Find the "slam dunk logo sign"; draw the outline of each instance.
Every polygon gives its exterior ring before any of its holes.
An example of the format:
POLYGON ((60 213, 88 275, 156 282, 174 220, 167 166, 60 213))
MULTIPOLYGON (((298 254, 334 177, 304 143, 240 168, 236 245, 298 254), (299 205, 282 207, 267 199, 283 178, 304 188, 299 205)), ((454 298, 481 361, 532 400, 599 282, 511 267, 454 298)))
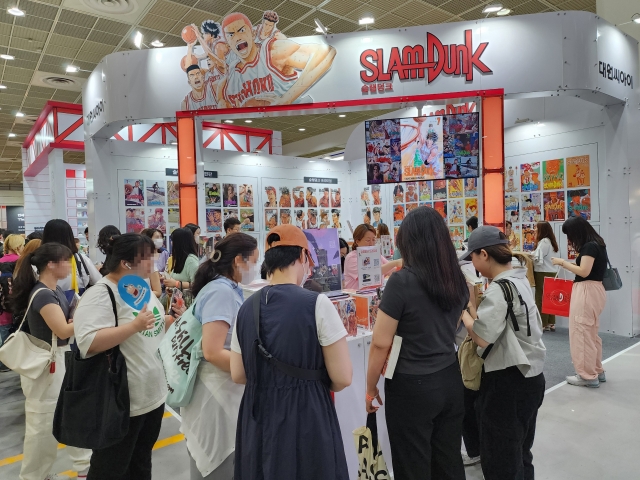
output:
POLYGON ((364 83, 373 85, 365 85, 361 88, 363 93, 377 91, 382 92, 392 90, 392 84, 395 74, 399 80, 409 80, 427 78, 428 83, 432 83, 442 74, 453 76, 463 76, 467 82, 473 81, 475 68, 484 75, 493 72, 480 58, 488 46, 488 42, 480 43, 474 50, 472 30, 464 30, 464 44, 455 44, 445 45, 434 35, 427 32, 426 41, 426 48, 421 45, 398 47, 393 47, 388 53, 383 49, 369 49, 362 52, 360 56, 360 62, 363 68, 360 73, 360 78, 364 83))

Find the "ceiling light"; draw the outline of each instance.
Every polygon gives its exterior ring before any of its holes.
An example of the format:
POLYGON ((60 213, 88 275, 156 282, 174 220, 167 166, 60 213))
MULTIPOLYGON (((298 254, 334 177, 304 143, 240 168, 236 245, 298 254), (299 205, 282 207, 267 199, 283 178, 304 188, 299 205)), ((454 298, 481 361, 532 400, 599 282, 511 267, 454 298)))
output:
POLYGON ((8 88, 4 85, 1 85, 0 83, 0 89, 5 89, 8 88))
POLYGON ((315 163, 315 161, 314 160, 310 160, 309 163, 315 163))
POLYGON ((9 133, 8 136, 10 138, 16 137, 16 134, 14 133, 9 133))
POLYGON ((154 47, 159 48, 165 46, 163 45, 165 44, 158 40, 155 40, 150 44, 154 47))
POLYGON ((373 19, 375 18, 371 17, 367 16, 359 19, 359 25, 366 25, 373 24, 375 20, 373 19))
POLYGON ((14 56, 7 54, 0 54, 0 58, 6 60, 14 60, 15 58, 14 56))
POLYGON ((245 123, 252 123, 252 120, 245 120, 245 123))
POLYGON ((16 112, 15 116, 18 117, 24 117, 25 115, 24 113, 20 112, 16 112))
POLYGON ((178 142, 177 141, 173 141, 169 143, 172 145, 178 145, 178 142))
POLYGON ((224 120, 224 123, 231 124, 235 122, 232 120, 224 120))
POLYGON ((339 118, 344 118, 347 116, 345 114, 341 114, 340 113, 339 118))
POLYGON ((11 7, 13 8, 8 8, 7 11, 10 14, 16 16, 24 16, 25 14, 25 12, 21 10, 17 7, 11 7))
POLYGON ((496 3, 498 4, 490 4, 486 6, 483 10, 483 13, 494 13, 498 12, 503 9, 503 8, 502 4, 496 3))
POLYGON ((66 73, 77 73, 79 70, 79 68, 75 66, 71 65, 68 65, 66 68, 66 73))
POLYGON ((635 13, 632 17, 632 21, 637 24, 640 24, 640 13, 635 13))
POLYGON ((300 128, 297 130, 302 131, 300 132, 307 130, 304 128, 300 128))
POLYGON ((314 21, 317 27, 316 30, 317 32, 322 33, 326 35, 328 32, 328 30, 317 17, 316 19, 315 17, 314 21))
POLYGON ((505 16, 510 14, 511 13, 511 9, 507 8, 503 8, 497 12, 496 15, 499 16, 505 16))
POLYGON ((140 49, 142 44, 143 36, 141 32, 137 31, 135 34, 134 39, 134 45, 139 49, 140 49))

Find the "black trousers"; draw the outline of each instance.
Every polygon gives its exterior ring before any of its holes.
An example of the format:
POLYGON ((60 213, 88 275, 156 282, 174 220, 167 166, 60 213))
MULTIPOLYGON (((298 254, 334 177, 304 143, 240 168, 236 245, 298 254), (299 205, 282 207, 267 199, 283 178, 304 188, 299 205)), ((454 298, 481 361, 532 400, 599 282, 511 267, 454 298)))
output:
POLYGON ((104 449, 93 451, 87 480, 152 480, 152 449, 159 436, 164 410, 164 404, 156 409, 143 415, 131 417, 129 429, 127 436, 116 444, 104 449))
POLYGON ((525 378, 516 366, 507 369, 483 374, 477 407, 479 412, 480 426, 480 448, 482 469, 486 480, 534 480, 533 456, 531 450, 534 442, 537 414, 544 398, 545 382, 543 373, 531 378, 525 378))
POLYGON ((385 381, 385 404, 387 427, 389 435, 395 480, 465 480, 465 474, 460 451, 460 442, 464 412, 463 385, 457 361, 450 366, 438 372, 427 375, 412 375, 395 373, 393 379, 385 381))
POLYGON ((480 392, 464 388, 464 406, 465 410, 463 424, 462 435, 467 453, 468 457, 476 457, 480 456, 480 434, 478 420, 478 414, 476 406, 476 399, 480 396, 480 392))

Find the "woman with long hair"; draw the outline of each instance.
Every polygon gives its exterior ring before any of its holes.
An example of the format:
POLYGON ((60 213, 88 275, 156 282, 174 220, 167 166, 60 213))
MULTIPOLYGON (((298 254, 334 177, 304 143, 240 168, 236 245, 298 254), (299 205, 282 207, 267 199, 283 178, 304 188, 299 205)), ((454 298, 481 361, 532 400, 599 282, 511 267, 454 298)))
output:
POLYGON ((91 261, 86 255, 79 253, 71 227, 65 220, 59 219, 54 219, 47 222, 44 227, 42 245, 53 242, 62 244, 71 250, 72 254, 71 264, 72 268, 70 274, 66 279, 62 279, 59 284, 70 301, 74 294, 82 295, 88 287, 97 283, 102 277, 102 276, 91 261))
POLYGON ((230 374, 230 343, 238 312, 244 300, 241 284, 248 284, 258 276, 258 247, 256 239, 244 233, 238 233, 226 237, 216 245, 211 257, 200 266, 196 274, 192 288, 195 299, 195 316, 202 325, 202 351, 204 356, 199 365, 190 404, 181 409, 183 432, 186 436, 187 447, 191 458, 191 480, 204 480, 229 479, 233 477, 236 424, 244 387, 234 384, 230 374))
MULTIPOLYGON (((58 243, 50 242, 23 256, 19 266, 14 273, 11 298, 12 311, 24 312, 32 336, 51 345, 53 332, 56 338, 57 346, 54 369, 47 368, 40 377, 34 380, 21 376, 21 383, 25 398, 25 416, 26 424, 20 480, 40 480, 48 478, 57 456, 58 444, 52 433, 54 413, 65 373, 65 352, 69 351, 68 339, 74 334, 74 326, 70 317, 70 307, 64 292, 58 284, 70 275, 72 253, 69 248, 58 243), (34 274, 33 267, 35 267, 38 277, 34 274)), ((91 451, 68 446, 68 452, 79 479, 86 479, 91 455, 91 451)))
POLYGON ((339 238, 340 255, 341 259, 341 266, 343 274, 344 272, 345 257, 349 254, 350 250, 350 249, 349 245, 345 239, 341 238, 339 238))
MULTIPOLYGON (((108 225, 100 229, 96 246, 100 252, 106 256, 109 249, 110 242, 111 242, 112 237, 122 235, 119 229, 113 225, 108 225)), ((104 265, 108 262, 106 258, 105 260, 99 269, 100 274, 104 276, 108 273, 106 270, 104 265)))
POLYGON ((195 275, 199 265, 196 242, 194 238, 194 234, 190 228, 184 228, 176 229, 170 236, 172 248, 172 254, 168 262, 168 267, 165 273, 165 278, 164 282, 165 286, 170 288, 189 289, 194 281, 195 275))
MULTIPOLYGON (((357 249, 360 246, 376 246, 376 229, 372 226, 368 224, 361 224, 355 230, 353 234, 354 239, 351 252, 346 256, 344 264, 344 289, 358 289, 358 270, 357 266, 358 262, 357 249)), ((381 255, 381 265, 382 275, 384 276, 392 272, 394 269, 402 267, 402 260, 397 260, 389 261, 381 255)))
POLYGON ((469 302, 469 292, 444 220, 435 210, 423 206, 410 212, 404 220, 396 241, 405 265, 390 277, 381 300, 371 343, 367 375, 366 408, 370 414, 380 408, 371 404, 375 400, 382 404, 378 386, 382 369, 395 335, 402 337, 402 346, 393 378, 385 381, 386 418, 395 477, 401 479, 427 478, 464 480, 465 476, 460 449, 464 411, 463 386, 456 355, 455 336, 461 313, 469 302))
MULTIPOLYGON (((167 392, 164 370, 157 351, 165 332, 165 325, 174 319, 165 313, 162 305, 154 295, 150 295, 148 302, 135 308, 121 297, 118 286, 121 279, 126 276, 149 277, 153 268, 154 245, 150 238, 134 233, 129 233, 118 236, 114 236, 107 247, 107 260, 105 267, 109 273, 82 296, 74 317, 74 330, 81 357, 87 358, 118 346, 126 362, 130 405, 130 416, 128 433, 125 437, 109 447, 93 451, 89 476, 90 480, 111 480, 128 478, 146 480, 151 480, 151 453, 160 431, 167 392), (114 315, 114 306, 117 314, 117 327, 114 315)), ((146 283, 134 284, 128 286, 140 296, 148 287, 146 283)))
POLYGON ((480 453, 482 470, 486 480, 521 479, 534 479, 531 448, 534 442, 537 414, 544 398, 545 384, 543 372, 546 350, 542 340, 542 322, 524 268, 513 268, 511 259, 515 256, 522 264, 523 258, 512 253, 508 237, 494 226, 482 226, 472 232, 468 241, 469 253, 464 260, 471 260, 476 270, 491 282, 477 311, 471 302, 461 316, 469 335, 478 347, 478 355, 484 358, 484 363, 479 396, 475 403, 480 427, 480 453))
POLYGON ((21 264, 27 259, 29 254, 31 254, 41 246, 42 240, 37 238, 36 238, 29 241, 25 246, 19 259, 17 260, 14 272, 19 271, 21 264))
POLYGON ((149 228, 142 230, 141 235, 149 237, 154 243, 155 250, 154 257, 153 270, 149 278, 149 285, 151 286, 152 290, 156 297, 160 298, 162 294, 162 289, 159 271, 157 267, 158 245, 162 246, 162 233, 158 230, 154 228, 149 228))
POLYGON ((553 253, 557 254, 559 250, 558 244, 552 227, 547 221, 537 223, 536 229, 536 237, 535 250, 533 254, 534 263, 535 293, 536 304, 541 315, 544 331, 555 331, 555 315, 542 313, 542 304, 544 284, 545 277, 555 277, 557 274, 557 268, 552 261, 553 253))
POLYGON ((606 293, 602 283, 608 265, 608 255, 605 242, 588 221, 579 216, 569 218, 563 225, 562 230, 570 243, 578 254, 575 264, 559 258, 552 258, 553 265, 558 265, 575 275, 570 305, 569 328, 570 347, 573 364, 577 375, 566 377, 567 382, 572 385, 596 388, 607 379, 602 364, 602 341, 598 334, 601 314, 606 304, 606 293))
MULTIPOLYGON (((0 269, 3 277, 10 277, 0 284, 0 347, 9 336, 13 323, 13 315, 12 310, 9 306, 8 298, 11 288, 11 276, 16 268, 16 264, 24 250, 24 243, 25 239, 21 235, 11 234, 5 238, 3 248, 4 254, 0 259, 0 263, 5 264, 0 269)), ((8 371, 4 364, 0 361, 0 372, 8 371)))

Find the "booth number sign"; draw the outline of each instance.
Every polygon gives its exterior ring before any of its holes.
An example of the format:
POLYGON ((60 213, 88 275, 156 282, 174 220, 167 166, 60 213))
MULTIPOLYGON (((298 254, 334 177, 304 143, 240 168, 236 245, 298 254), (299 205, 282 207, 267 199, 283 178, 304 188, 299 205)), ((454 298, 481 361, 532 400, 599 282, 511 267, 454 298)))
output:
MULTIPOLYGON (((178 175, 178 169, 170 168, 166 168, 165 171, 165 175, 171 177, 177 177, 178 175)), ((216 171, 208 171, 204 170, 204 175, 205 179, 218 178, 218 172, 216 171)))
POLYGON ((338 179, 336 178, 311 177, 310 177, 304 177, 304 183, 313 184, 338 184, 338 179))

